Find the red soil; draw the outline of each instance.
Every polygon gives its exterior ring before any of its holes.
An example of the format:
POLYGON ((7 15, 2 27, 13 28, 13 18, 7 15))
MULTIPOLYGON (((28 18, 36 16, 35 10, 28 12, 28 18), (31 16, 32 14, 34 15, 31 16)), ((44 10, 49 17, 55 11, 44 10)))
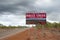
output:
POLYGON ((44 31, 44 34, 41 29, 37 30, 33 28, 29 28, 31 29, 24 31, 20 33, 18 33, 15 35, 13 35, 3 39, 0 39, 1 40, 60 40, 60 33, 58 34, 50 32, 47 30, 44 31))

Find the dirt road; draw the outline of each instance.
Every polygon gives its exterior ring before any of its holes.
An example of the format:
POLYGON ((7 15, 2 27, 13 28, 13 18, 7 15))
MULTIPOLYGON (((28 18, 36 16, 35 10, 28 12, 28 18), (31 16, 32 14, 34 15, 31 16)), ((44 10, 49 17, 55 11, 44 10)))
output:
POLYGON ((7 28, 3 29, 0 29, 0 40, 2 39, 6 40, 4 39, 7 38, 13 35, 15 35, 24 31, 30 28, 11 28, 5 29, 7 28))
POLYGON ((15 34, 2 39, 0 39, 1 40, 60 40, 60 30, 58 31, 54 30, 56 29, 50 30, 48 29, 44 29, 44 32, 42 32, 42 29, 37 29, 37 30, 33 28, 29 28, 29 29, 24 30, 26 31, 19 32, 15 34))

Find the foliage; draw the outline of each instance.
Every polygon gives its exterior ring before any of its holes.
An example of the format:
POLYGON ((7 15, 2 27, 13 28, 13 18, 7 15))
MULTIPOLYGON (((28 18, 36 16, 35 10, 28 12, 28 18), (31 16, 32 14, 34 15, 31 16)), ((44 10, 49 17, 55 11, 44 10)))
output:
MULTIPOLYGON (((55 23, 57 22, 52 23, 48 22, 44 25, 43 24, 44 28, 60 28, 60 23, 55 23)), ((42 25, 40 24, 35 27, 39 28, 42 28, 42 25)))
MULTIPOLYGON (((60 28, 60 23, 55 23, 57 22, 52 23, 48 22, 44 25, 43 24, 44 28, 60 28)), ((2 24, 0 24, 0 28, 28 28, 25 26, 18 26, 20 25, 16 26, 10 26, 12 25, 6 26, 2 24)), ((37 24, 36 27, 37 28, 42 28, 42 25, 41 24, 37 24)))
POLYGON ((10 26, 12 25, 6 26, 2 24, 0 24, 0 28, 28 28, 25 26, 10 26))

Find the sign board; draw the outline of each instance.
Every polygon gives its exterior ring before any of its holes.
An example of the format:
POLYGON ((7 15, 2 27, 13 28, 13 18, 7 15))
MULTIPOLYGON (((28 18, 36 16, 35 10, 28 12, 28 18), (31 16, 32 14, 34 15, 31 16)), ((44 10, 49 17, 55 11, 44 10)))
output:
POLYGON ((26 24, 42 24, 42 25, 46 24, 46 13, 26 13, 26 24))

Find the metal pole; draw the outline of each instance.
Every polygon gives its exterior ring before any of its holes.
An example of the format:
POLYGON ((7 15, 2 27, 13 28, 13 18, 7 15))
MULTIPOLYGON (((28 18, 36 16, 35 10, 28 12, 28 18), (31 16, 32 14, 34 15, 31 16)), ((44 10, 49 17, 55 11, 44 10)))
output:
POLYGON ((34 29, 35 34, 34 35, 34 40, 38 40, 37 35, 37 30, 36 26, 37 28, 37 24, 34 29))
POLYGON ((44 25, 42 25, 42 36, 45 37, 45 34, 44 25))
POLYGON ((33 27, 33 36, 34 40, 36 40, 36 27, 31 26, 33 27))

